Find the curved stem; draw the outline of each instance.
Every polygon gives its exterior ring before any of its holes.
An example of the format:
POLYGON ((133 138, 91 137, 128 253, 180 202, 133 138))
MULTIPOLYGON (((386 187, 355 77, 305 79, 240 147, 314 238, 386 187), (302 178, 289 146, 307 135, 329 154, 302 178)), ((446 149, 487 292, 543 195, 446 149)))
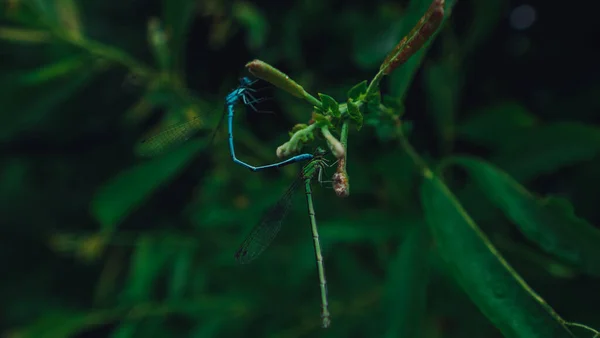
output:
POLYGON ((431 171, 424 160, 416 151, 409 142, 402 130, 401 123, 397 117, 396 126, 396 130, 398 138, 400 145, 411 158, 412 159, 420 174, 424 176, 428 176, 431 175, 431 171))

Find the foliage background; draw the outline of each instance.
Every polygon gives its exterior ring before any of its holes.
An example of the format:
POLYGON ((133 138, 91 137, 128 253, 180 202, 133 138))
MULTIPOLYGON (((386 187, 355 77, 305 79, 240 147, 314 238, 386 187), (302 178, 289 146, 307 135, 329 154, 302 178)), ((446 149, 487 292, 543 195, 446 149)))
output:
MULTIPOLYGON (((260 259, 247 266, 237 266, 232 256, 243 237, 297 174, 298 165, 274 172, 252 173, 230 161, 223 129, 209 149, 204 142, 222 115, 223 98, 246 73, 243 65, 256 57, 280 68, 312 93, 326 93, 341 100, 351 86, 374 75, 384 57, 421 16, 430 1, 166 1, 3 1, 0 31, 0 201, 2 276, 0 292, 0 332, 9 337, 302 337, 306 336, 501 337, 501 333, 478 309, 451 275, 427 234, 418 192, 420 181, 410 160, 393 139, 386 125, 366 126, 350 133, 348 167, 352 195, 342 200, 326 189, 315 188, 316 210, 325 257, 333 325, 325 332, 319 328, 318 285, 304 202, 300 195, 280 235, 260 259), (202 129, 193 141, 154 161, 136 157, 135 144, 147 134, 191 116, 202 116, 202 129), (138 61, 153 69, 160 69, 146 34, 149 19, 158 18, 172 30, 167 51, 174 62, 166 66, 182 80, 159 86, 136 67, 138 61), (137 63, 129 63, 122 53, 129 54, 137 63), (80 41, 97 41, 104 45, 85 44, 80 41)), ((591 33, 596 14, 574 5, 544 1, 530 2, 538 18, 528 30, 512 28, 509 15, 522 1, 459 1, 424 59, 415 58, 384 81, 383 92, 402 100, 413 146, 432 164, 450 154, 477 155, 497 165, 534 193, 563 196, 572 202, 576 215, 595 225, 600 221, 597 199, 600 140, 596 117, 599 111, 598 52, 591 33)), ((598 277, 540 249, 474 187, 465 172, 453 169, 443 177, 506 260, 564 319, 600 328, 598 277)), ((263 94, 275 98, 261 107, 277 114, 238 114, 235 121, 237 153, 250 163, 268 163, 294 123, 307 123, 311 106, 287 94, 270 88, 263 94)), ((580 337, 592 336, 588 331, 572 329, 580 337)))

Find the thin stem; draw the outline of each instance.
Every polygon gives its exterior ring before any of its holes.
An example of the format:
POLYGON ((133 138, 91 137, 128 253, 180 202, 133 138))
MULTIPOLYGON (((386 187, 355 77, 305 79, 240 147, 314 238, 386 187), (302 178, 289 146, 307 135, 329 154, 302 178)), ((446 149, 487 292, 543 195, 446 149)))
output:
POLYGON ((401 123, 398 118, 396 124, 396 129, 399 142, 401 146, 405 151, 412 159, 420 174, 424 176, 431 175, 431 171, 428 167, 426 163, 423 159, 415 150, 409 142, 402 130, 401 123))
POLYGON ((330 317, 330 313, 328 309, 327 290, 327 286, 323 261, 323 258, 321 250, 317 225, 314 208, 312 197, 311 184, 311 178, 307 178, 305 181, 305 190, 311 227, 317 267, 319 280, 321 301, 321 308, 322 328, 328 328, 331 322, 330 317))
POLYGON ((309 93, 305 91, 304 92, 304 98, 313 105, 320 108, 322 107, 322 102, 313 96, 309 93))
POLYGON ((567 322, 565 320, 564 325, 582 328, 592 332, 594 334, 593 338, 599 337, 600 336, 600 332, 586 325, 577 323, 567 322))
POLYGON ((366 97, 369 97, 373 92, 379 88, 379 84, 381 80, 385 75, 383 71, 383 70, 380 69, 379 71, 371 81, 367 89, 366 93, 366 97))
POLYGON ((347 142, 349 130, 349 120, 345 119, 343 122, 341 130, 340 142, 341 142, 344 149, 344 156, 342 160, 343 161, 341 170, 345 173, 346 172, 347 152, 348 151, 347 142))

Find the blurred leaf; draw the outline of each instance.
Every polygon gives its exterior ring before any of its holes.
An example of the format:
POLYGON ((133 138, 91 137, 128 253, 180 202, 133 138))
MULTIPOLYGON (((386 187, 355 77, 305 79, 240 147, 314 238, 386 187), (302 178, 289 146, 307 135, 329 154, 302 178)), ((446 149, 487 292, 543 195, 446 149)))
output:
POLYGON ((233 15, 241 25, 245 27, 248 32, 247 45, 252 49, 262 48, 266 40, 269 28, 269 23, 258 7, 249 2, 243 1, 236 1, 233 5, 233 15))
POLYGON ((425 92, 427 93, 429 110, 433 117, 438 132, 440 136, 441 147, 445 153, 450 152, 450 148, 454 139, 455 118, 456 116, 463 84, 463 79, 461 75, 461 68, 450 55, 442 61, 428 65, 425 69, 424 81, 425 83, 425 92))
POLYGON ((92 318, 86 314, 65 312, 57 309, 50 313, 47 314, 30 324, 27 328, 18 331, 12 334, 12 337, 19 338, 37 338, 42 337, 63 338, 73 337, 76 333, 89 326, 96 324, 92 318))
POLYGON ((130 338, 135 336, 135 334, 137 327, 138 323, 136 322, 125 322, 127 323, 123 323, 116 328, 112 333, 110 337, 113 338, 130 338))
POLYGON ((0 27, 0 40, 5 40, 13 42, 26 43, 46 43, 51 41, 51 37, 50 33, 42 30, 30 29, 7 27, 0 27))
POLYGON ((59 21, 62 27, 67 31, 71 38, 78 39, 76 40, 83 38, 83 33, 81 25, 81 21, 78 7, 75 0, 54 0, 54 6, 56 10, 59 21))
POLYGON ((460 123, 457 128, 457 135, 474 143, 494 148, 499 148, 517 132, 533 126, 537 121, 535 116, 519 103, 512 101, 507 101, 490 106, 478 109, 466 120, 460 123))
POLYGON ((443 182, 428 171, 421 186, 421 198, 426 219, 439 252, 449 266, 455 278, 464 290, 483 313, 506 337, 521 337, 525 338, 544 337, 574 337, 567 328, 563 326, 564 322, 544 300, 532 290, 508 264, 480 229, 469 216, 443 182))
POLYGON ((166 33, 168 37, 168 44, 170 53, 172 57, 171 69, 182 73, 185 62, 184 55, 188 31, 196 13, 196 1, 192 0, 162 0, 163 14, 163 20, 166 33))
POLYGON ((506 15, 505 10, 507 6, 507 2, 503 0, 489 0, 485 1, 471 1, 471 3, 474 8, 473 18, 467 31, 468 33, 464 40, 462 48, 464 54, 472 52, 478 45, 486 41, 486 40, 504 17, 506 15))
POLYGON ((561 122, 530 129, 525 129, 520 132, 511 134, 510 137, 504 137, 503 147, 499 150, 497 155, 493 157, 492 161, 504 169, 519 181, 525 182, 537 176, 552 173, 562 168, 579 162, 588 161, 595 157, 600 151, 600 127, 574 122, 561 122))
POLYGON ((222 329, 223 326, 231 324, 228 319, 223 317, 217 317, 213 318, 210 318, 196 325, 196 326, 192 331, 189 337, 192 338, 205 338, 214 337, 218 336, 218 332, 222 329))
POLYGON ((422 330, 425 325, 429 263, 430 240, 427 228, 423 226, 413 226, 399 249, 395 258, 388 267, 388 275, 385 295, 381 298, 385 301, 385 312, 388 318, 386 337, 422 337, 422 330))
POLYGON ((136 242, 136 248, 131 260, 127 285, 124 291, 126 300, 130 302, 138 302, 147 301, 152 299, 152 289, 158 278, 166 269, 166 263, 171 257, 171 252, 160 245, 150 237, 143 236, 136 242))
POLYGON ((9 77, 5 78, 6 83, 1 83, 7 90, 0 92, 0 98, 3 108, 0 112, 2 119, 0 126, 0 140, 10 138, 26 130, 40 125, 56 113, 56 109, 66 100, 82 90, 103 68, 97 64, 91 65, 87 63, 78 65, 74 60, 64 62, 75 62, 66 68, 70 76, 65 76, 64 68, 62 73, 56 70, 62 68, 59 66, 50 72, 47 68, 42 68, 33 72, 24 74, 24 79, 37 84, 29 87, 14 86, 14 82, 19 80, 9 77), (55 77, 50 80, 41 82, 44 76, 48 76, 48 73, 61 73, 61 77, 55 77), (73 65, 86 66, 77 68, 73 65))
POLYGON ((113 232, 118 223, 122 220, 152 194, 158 188, 172 178, 192 159, 194 155, 206 146, 206 141, 195 140, 185 144, 164 156, 153 159, 122 172, 106 183, 96 193, 91 204, 91 212, 100 223, 102 231, 113 232))
MULTIPOLYGON (((408 33, 410 29, 417 21, 428 7, 424 7, 423 11, 418 14, 415 20, 407 24, 404 20, 411 20, 412 14, 411 8, 407 12, 400 14, 400 9, 384 4, 379 6, 379 12, 372 17, 366 17, 367 24, 363 24, 362 29, 353 34, 353 58, 355 63, 360 67, 367 69, 374 69, 379 66, 386 56, 400 40, 404 34, 408 33)), ((420 0, 422 4, 429 0, 420 0)), ((411 1, 412 8, 415 1, 411 1)))
POLYGON ((77 72, 89 67, 90 58, 84 54, 76 55, 66 58, 54 63, 46 65, 37 69, 19 74, 19 81, 21 85, 28 86, 37 85, 61 77, 75 74, 77 72))
POLYGON ((154 55, 155 61, 159 68, 163 71, 169 71, 172 67, 172 61, 170 49, 168 45, 167 36, 165 32, 159 19, 155 18, 151 18, 148 22, 147 28, 148 42, 151 48, 154 55))
POLYGON ((179 248, 174 259, 173 266, 169 283, 169 298, 174 299, 180 299, 184 297, 186 284, 191 279, 189 274, 193 269, 193 262, 194 252, 193 248, 187 247, 179 248))
POLYGON ((519 228, 526 237, 537 244, 545 251, 555 255, 593 275, 600 276, 600 231, 584 220, 576 216, 570 203, 564 199, 550 198, 542 200, 536 198, 512 178, 499 169, 483 161, 474 158, 464 157, 456 157, 452 162, 460 165, 468 170, 486 196, 500 208, 519 228))

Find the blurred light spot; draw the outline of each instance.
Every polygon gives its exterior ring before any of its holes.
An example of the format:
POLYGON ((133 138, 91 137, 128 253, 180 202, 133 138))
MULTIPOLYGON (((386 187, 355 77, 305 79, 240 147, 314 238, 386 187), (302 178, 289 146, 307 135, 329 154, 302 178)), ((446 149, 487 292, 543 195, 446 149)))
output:
POLYGON ((536 18, 536 13, 535 9, 531 6, 527 5, 522 5, 517 7, 511 12, 510 17, 510 23, 513 28, 519 30, 523 30, 528 28, 535 22, 536 18))

